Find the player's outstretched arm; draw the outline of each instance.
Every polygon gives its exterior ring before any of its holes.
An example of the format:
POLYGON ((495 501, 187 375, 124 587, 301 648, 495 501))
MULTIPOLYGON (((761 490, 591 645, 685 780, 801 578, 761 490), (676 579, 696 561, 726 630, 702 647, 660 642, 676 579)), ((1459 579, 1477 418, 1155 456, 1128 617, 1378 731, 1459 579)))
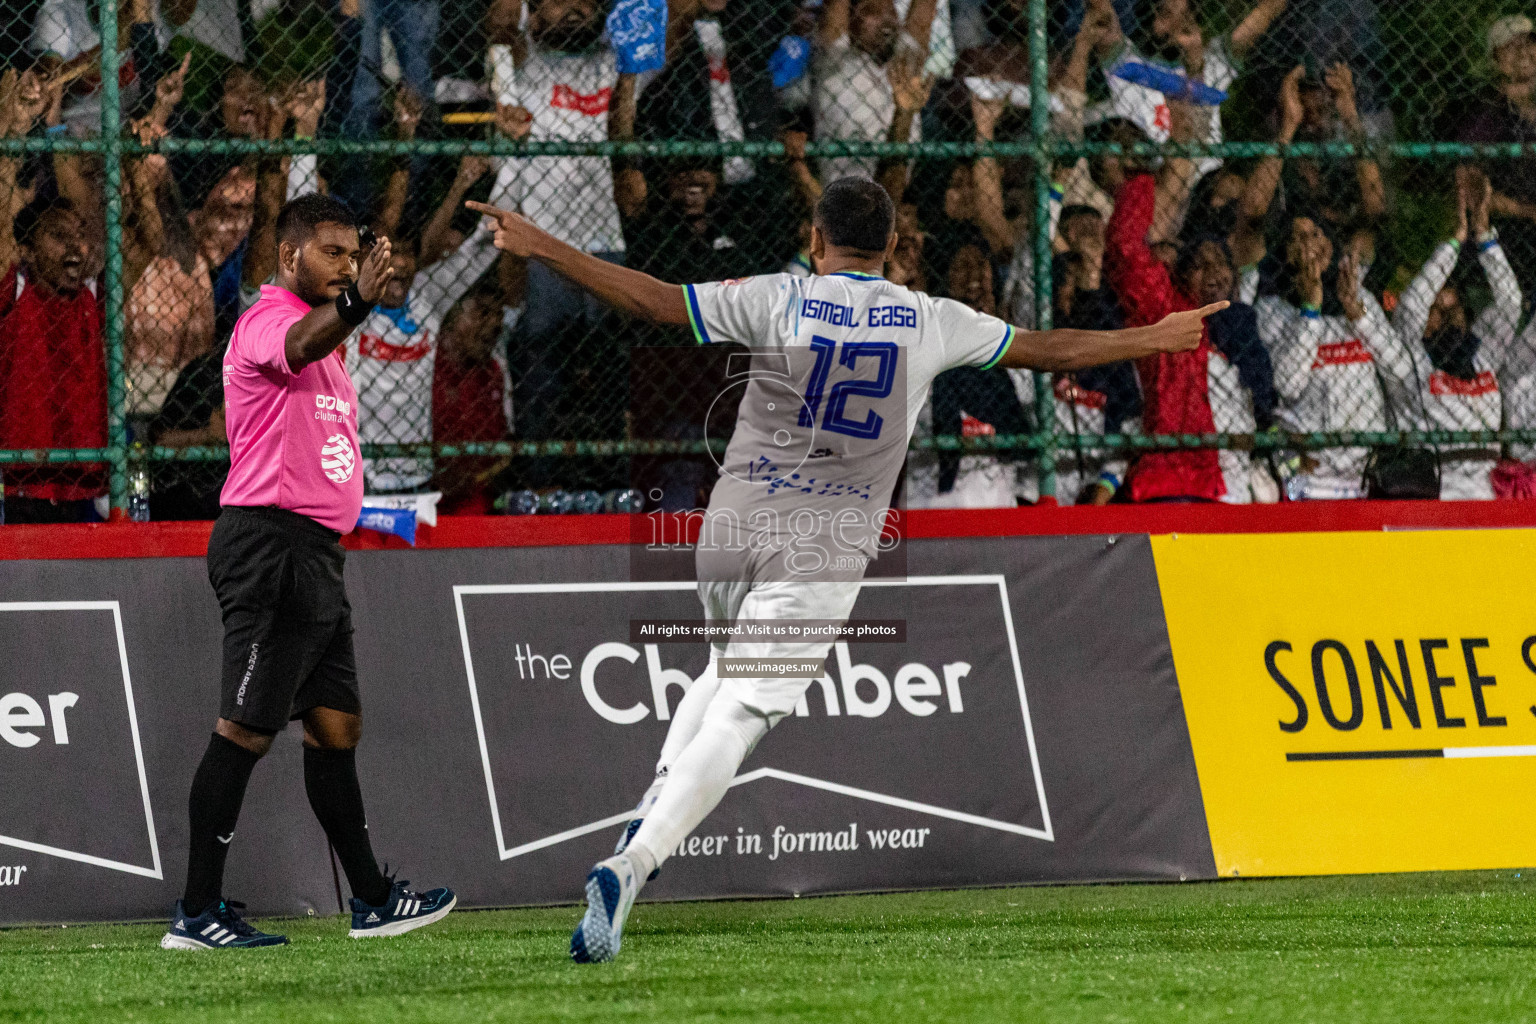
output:
POLYGON ((1113 331, 1096 331, 1069 329, 1045 331, 1019 331, 999 362, 1001 366, 1031 369, 1048 372, 1069 371, 1159 354, 1189 351, 1198 347, 1206 317, 1228 307, 1228 301, 1220 301, 1199 309, 1169 314, 1156 324, 1113 331))
POLYGON ((536 259, 593 294, 601 301, 630 315, 653 323, 684 324, 688 322, 685 293, 681 286, 662 282, 646 274, 598 259, 554 238, 518 214, 471 200, 465 206, 496 220, 495 246, 522 258, 536 259))

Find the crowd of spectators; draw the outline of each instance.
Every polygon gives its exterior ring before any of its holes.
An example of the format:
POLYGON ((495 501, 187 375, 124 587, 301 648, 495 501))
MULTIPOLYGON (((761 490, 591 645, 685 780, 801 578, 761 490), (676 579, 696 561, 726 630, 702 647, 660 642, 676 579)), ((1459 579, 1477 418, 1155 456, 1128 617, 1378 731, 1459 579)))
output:
MULTIPOLYGON (((516 208, 552 234, 595 255, 681 283, 773 272, 809 275, 809 214, 826 182, 848 173, 876 177, 898 202, 898 247, 888 277, 1031 327, 1037 323, 1035 167, 1028 158, 807 157, 808 142, 1005 141, 1027 138, 1031 97, 1027 0, 617 0, 615 11, 594 0, 126 0, 117 38, 124 133, 144 146, 122 161, 123 408, 134 445, 213 449, 225 441, 220 360, 234 322, 274 273, 276 212, 288 197, 318 189, 344 198, 369 236, 392 239, 396 276, 379 307, 345 345, 365 445, 696 435, 673 419, 649 434, 631 408, 630 352, 635 345, 682 345, 681 333, 628 324, 545 268, 500 254, 462 202, 469 197, 516 208), (779 140, 783 158, 266 155, 154 148, 161 140, 486 138, 537 142, 779 140), (625 30, 661 13, 647 59, 625 30)), ((1103 436, 1536 429, 1536 156, 1436 163, 1385 160, 1374 144, 1417 136, 1465 142, 1536 142, 1536 37, 1530 17, 1503 12, 1477 26, 1482 74, 1411 83, 1436 92, 1433 115, 1401 106, 1391 47, 1414 44, 1378 0, 1049 0, 1051 136, 1063 142, 1353 142, 1354 155, 1240 159, 1107 153, 1053 162, 1049 224, 1054 324, 1097 329, 1138 325, 1221 298, 1231 300, 1194 351, 1055 377, 1055 501, 1066 503, 1536 496, 1535 445, 1231 447, 1141 452, 1103 444, 1103 436)), ((0 152, 0 449, 102 449, 107 443, 104 167, 93 151, 0 152)), ((88 138, 100 133, 100 36, 90 0, 25 0, 1 13, 0 137, 88 138)), ((508 489, 621 487, 633 483, 620 459, 433 456, 420 452, 364 462, 368 493, 444 492, 444 511, 485 511, 508 489)), ((1043 463, 1029 452, 913 452, 903 500, 910 506, 989 506, 1040 501, 1043 463)), ((936 381, 917 436, 1027 434, 1043 426, 1034 377, 1019 371, 953 370, 936 381)), ((6 521, 79 521, 104 513, 105 467, 79 463, 3 467, 6 521)), ((217 513, 219 462, 154 460, 149 501, 155 518, 201 518, 217 513)), ((679 356, 678 391, 695 382, 679 356)))

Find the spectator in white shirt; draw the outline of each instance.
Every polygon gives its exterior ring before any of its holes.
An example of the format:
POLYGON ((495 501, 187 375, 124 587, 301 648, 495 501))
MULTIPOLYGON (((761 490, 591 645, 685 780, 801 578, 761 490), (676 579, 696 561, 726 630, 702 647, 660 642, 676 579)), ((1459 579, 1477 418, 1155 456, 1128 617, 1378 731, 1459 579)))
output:
MULTIPOLYGON (((347 367, 358 391, 359 436, 363 443, 429 443, 432 439, 434 370, 440 334, 449 311, 497 260, 490 231, 481 225, 461 245, 435 265, 417 270, 417 246, 409 239, 396 239, 391 257, 395 275, 367 320, 345 343, 347 367)), ((363 460, 370 494, 418 490, 434 473, 431 458, 395 457, 363 460)))
MULTIPOLYGON (((1378 360, 1396 360, 1403 344, 1376 300, 1362 287, 1357 235, 1341 262, 1324 214, 1293 212, 1285 228, 1283 262, 1256 300, 1249 298, 1260 291, 1260 274, 1252 267, 1265 256, 1263 237, 1252 229, 1266 217, 1282 174, 1282 159, 1266 156, 1245 182, 1238 219, 1245 241, 1239 261, 1246 266, 1239 292, 1243 301, 1253 301, 1260 336, 1270 353, 1279 405, 1275 421, 1288 431, 1382 431, 1388 426, 1387 411, 1378 373, 1378 360)), ((1364 496, 1363 479, 1368 453, 1365 447, 1328 448, 1302 455, 1300 468, 1284 481, 1290 499, 1352 499, 1364 496)), ((1306 117, 1301 92, 1302 67, 1298 66, 1286 76, 1279 91, 1279 145, 1289 145, 1306 117)))
MULTIPOLYGON (((1418 430, 1498 430, 1502 421, 1502 396, 1499 377, 1509 363, 1521 311, 1522 293, 1506 256, 1489 224, 1491 189, 1487 177, 1467 166, 1458 172, 1458 229, 1453 237, 1439 246, 1404 292, 1392 317, 1403 342, 1394 360, 1381 362, 1398 425, 1418 430), (1470 239, 1476 244, 1478 261, 1486 275, 1493 299, 1470 326, 1459 288, 1449 283, 1463 245, 1470 239)), ((1452 445, 1440 448, 1442 500, 1488 500, 1495 497, 1490 474, 1500 455, 1498 445, 1452 445)))
MULTIPOLYGON (((817 32, 813 105, 816 140, 884 141, 897 109, 893 80, 905 81, 920 73, 928 59, 939 0, 910 0, 904 21, 899 16, 896 0, 828 0, 817 32)), ((854 174, 873 178, 878 162, 875 158, 824 158, 820 169, 823 182, 854 174)), ((919 122, 914 119, 909 140, 919 141, 919 122)))
MULTIPOLYGON (((1292 219, 1284 269, 1274 293, 1261 296, 1255 303, 1261 337, 1270 350, 1280 404, 1276 420, 1291 432, 1332 431, 1382 431, 1388 427, 1385 402, 1378 376, 1378 363, 1397 364, 1403 343, 1376 300, 1360 286, 1358 261, 1352 253, 1336 262, 1334 244, 1318 223, 1305 215, 1292 219)), ((1364 447, 1328 448, 1304 457, 1302 471, 1286 484, 1292 500, 1362 498, 1367 451, 1364 447)))
MULTIPOLYGON (((1007 370, 964 367, 943 373, 935 379, 930 397, 919 414, 915 435, 977 438, 1030 433, 1029 420, 1007 370)), ((906 504, 913 508, 968 508, 1015 507, 1019 458, 1016 453, 988 453, 963 454, 952 450, 913 452, 908 458, 906 504)), ((980 312, 992 314, 996 305, 987 243, 973 230, 970 237, 957 247, 942 270, 944 294, 980 312)))
MULTIPOLYGON (((1230 90, 1241 69, 1241 62, 1285 8, 1287 0, 1261 0, 1227 33, 1207 40, 1194 16, 1191 0, 1158 0, 1142 49, 1124 37, 1115 18, 1115 30, 1100 43, 1100 56, 1110 88, 1109 114, 1134 120, 1155 142, 1167 142, 1171 123, 1167 97, 1160 91, 1115 75, 1115 68, 1126 62, 1156 62, 1181 68, 1188 78, 1224 92, 1230 90)), ((1219 106, 1196 107, 1205 123, 1197 128, 1194 141, 1216 144, 1224 141, 1219 106)), ((1208 157, 1195 162, 1197 176, 1205 175, 1221 165, 1220 158, 1208 157)), ((1088 6, 1113 13, 1107 0, 1101 0, 1088 6)))
MULTIPOLYGON (((1501 386, 1504 393, 1503 426, 1511 430, 1536 430, 1536 318, 1531 318, 1506 355, 1501 378, 1501 386)), ((1510 445, 1509 453, 1512 458, 1529 463, 1536 461, 1536 444, 1529 442, 1515 442, 1510 445)))
MULTIPOLYGON (((637 75, 619 73, 615 52, 603 43, 603 8, 593 0, 532 0, 522 26, 522 0, 493 0, 487 18, 498 129, 510 138, 534 141, 599 142, 634 138, 637 75)), ((562 241, 611 262, 624 263, 626 246, 620 217, 638 214, 645 201, 645 179, 626 161, 598 157, 542 156, 507 159, 488 202, 515 210, 562 241)), ((558 429, 552 404, 562 390, 570 353, 552 350, 553 338, 595 332, 605 312, 597 300, 536 261, 528 265, 525 309, 512 343, 513 376, 526 400, 518 402, 518 434, 527 437, 552 437, 558 429)))

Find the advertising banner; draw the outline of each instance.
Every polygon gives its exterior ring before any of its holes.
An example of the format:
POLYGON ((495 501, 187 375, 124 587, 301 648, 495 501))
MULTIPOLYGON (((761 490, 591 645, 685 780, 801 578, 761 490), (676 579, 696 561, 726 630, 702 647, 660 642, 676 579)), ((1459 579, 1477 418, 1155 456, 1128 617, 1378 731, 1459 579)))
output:
MULTIPOLYGON (((1147 538, 1068 537, 925 540, 910 543, 906 577, 870 581, 852 613, 860 621, 904 626, 837 643, 800 706, 757 747, 719 808, 675 853, 645 899, 759 896, 1048 881, 1210 878, 1216 873, 1147 538)), ((705 665, 706 645, 647 639, 636 623, 699 620, 699 603, 691 583, 629 580, 627 548, 616 546, 352 552, 347 568, 366 721, 358 763, 376 853, 419 884, 455 886, 468 907, 575 902, 587 867, 610 851, 630 808, 648 785, 676 703, 705 665)), ((216 717, 220 622, 200 558, 0 562, 0 779, 0 922, 147 919, 165 915, 183 886, 187 789, 216 717)), ((298 729, 290 726, 255 773, 231 851, 225 892, 261 913, 339 910, 328 847, 305 801, 298 729)))
POLYGON ((1279 875, 1516 867, 1536 861, 1536 821, 1524 805, 1536 779, 1536 615, 1524 582, 1536 560, 1536 530, 1158 536, 1152 542, 1218 870, 1223 875, 1279 875), (1239 565, 1262 567, 1258 572, 1232 572, 1239 565))

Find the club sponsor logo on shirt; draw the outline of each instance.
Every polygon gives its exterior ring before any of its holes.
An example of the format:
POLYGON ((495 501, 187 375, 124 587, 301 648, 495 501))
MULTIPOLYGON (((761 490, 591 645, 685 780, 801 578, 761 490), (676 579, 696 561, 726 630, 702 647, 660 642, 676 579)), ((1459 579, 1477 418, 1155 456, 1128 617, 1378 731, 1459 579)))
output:
POLYGON ((606 113, 609 109, 612 89, 606 86, 592 94, 584 94, 567 85, 554 84, 549 105, 554 108, 571 110, 587 116, 597 116, 606 113))
POLYGON ((315 398, 316 412, 314 417, 318 420, 340 423, 353 413, 353 403, 330 395, 316 394, 315 398))
POLYGON ((1375 361, 1361 339, 1353 338, 1342 342, 1321 344, 1317 346, 1315 361, 1310 368, 1319 369, 1328 366, 1359 364, 1369 364, 1375 361))
POLYGON ((1497 393, 1499 388, 1495 375, 1488 371, 1481 371, 1472 381, 1459 378, 1440 370, 1436 370, 1430 375, 1429 384, 1431 394, 1437 396, 1479 397, 1497 393))
POLYGON ((321 467, 328 479, 339 484, 350 480, 355 470, 356 457, 353 445, 349 438, 341 434, 334 434, 328 437, 321 449, 320 456, 321 467))

